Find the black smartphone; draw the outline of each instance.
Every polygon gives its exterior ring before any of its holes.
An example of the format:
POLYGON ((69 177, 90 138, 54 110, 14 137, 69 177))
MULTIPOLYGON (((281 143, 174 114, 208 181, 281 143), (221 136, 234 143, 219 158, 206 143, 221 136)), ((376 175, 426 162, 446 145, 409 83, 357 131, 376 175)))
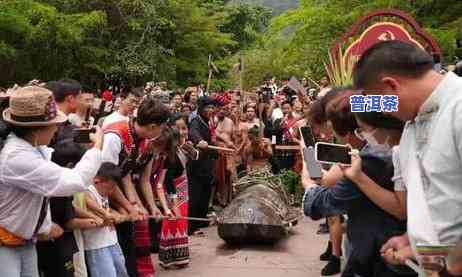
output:
POLYGON ((304 159, 306 166, 306 168, 309 174, 312 179, 317 179, 322 178, 322 169, 320 165, 316 160, 315 154, 315 150, 311 145, 310 147, 306 147, 303 149, 304 159))
POLYGON ((74 129, 73 132, 73 141, 76 143, 91 143, 90 136, 91 133, 95 133, 97 129, 93 128, 81 128, 79 129, 74 129))
POLYGON ((312 131, 311 127, 307 126, 302 126, 304 127, 300 127, 300 132, 303 138, 305 145, 305 147, 310 147, 310 146, 314 147, 316 142, 314 137, 312 131))
POLYGON ((316 160, 321 163, 328 164, 334 164, 338 163, 347 165, 351 165, 351 148, 346 145, 335 144, 329 143, 319 142, 315 144, 316 160))

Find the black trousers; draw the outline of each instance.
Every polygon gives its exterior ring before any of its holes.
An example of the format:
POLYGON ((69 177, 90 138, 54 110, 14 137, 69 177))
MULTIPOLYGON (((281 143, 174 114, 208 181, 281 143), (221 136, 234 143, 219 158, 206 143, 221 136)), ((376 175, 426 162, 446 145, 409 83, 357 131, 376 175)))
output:
POLYGON ((152 254, 157 253, 159 252, 159 248, 160 236, 162 225, 162 221, 157 222, 157 221, 153 219, 149 219, 149 229, 151 241, 151 245, 150 250, 152 254))
MULTIPOLYGON (((72 254, 64 255, 59 255, 59 251, 54 247, 43 247, 37 246, 38 258, 38 264, 39 268, 40 276, 45 277, 57 277, 55 276, 64 277, 74 277, 74 271, 73 256, 72 254)), ((7 266, 6 264, 2 266, 7 266)))
POLYGON ((136 263, 137 259, 137 255, 135 243, 134 238, 134 222, 125 222, 120 224, 116 225, 116 229, 118 238, 119 245, 121 246, 122 251, 125 258, 125 262, 128 275, 131 277, 138 277, 136 263))
MULTIPOLYGON (((204 218, 207 216, 209 205, 209 201, 211 196, 212 188, 213 176, 196 176, 192 174, 188 176, 189 192, 189 210, 188 212, 190 217, 195 217, 204 218)), ((208 227, 208 222, 189 221, 189 235, 201 228, 208 227)))

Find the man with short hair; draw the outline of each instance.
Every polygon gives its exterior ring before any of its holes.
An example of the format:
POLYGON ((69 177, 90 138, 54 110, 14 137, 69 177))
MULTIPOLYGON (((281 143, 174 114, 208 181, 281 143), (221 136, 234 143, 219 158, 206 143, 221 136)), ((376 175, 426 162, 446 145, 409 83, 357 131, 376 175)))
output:
MULTIPOLYGON (((50 207, 52 220, 58 224, 64 229, 73 230, 77 232, 65 232, 61 238, 51 242, 39 242, 37 246, 39 261, 39 266, 45 277, 52 276, 74 277, 75 276, 86 276, 86 269, 83 253, 79 253, 79 247, 83 251, 82 240, 79 229, 96 227, 98 223, 102 223, 102 220, 87 214, 83 209, 73 206, 73 197, 55 197, 50 199, 50 207)), ((52 160, 59 165, 72 168, 81 158, 86 150, 84 146, 73 142, 73 130, 78 128, 69 121, 65 121, 58 129, 50 145, 54 149, 52 160)), ((49 82, 46 86, 52 91, 57 103, 58 109, 67 115, 76 112, 79 105, 79 99, 81 96, 81 86, 77 81, 69 79, 64 79, 54 82, 49 82)))
POLYGON ((131 277, 153 277, 154 269, 150 256, 148 216, 159 217, 161 213, 156 206, 150 181, 153 157, 150 141, 154 140, 160 136, 162 126, 166 123, 170 115, 168 108, 159 101, 151 97, 146 97, 139 107, 137 117, 126 121, 119 121, 108 125, 104 130, 103 162, 110 162, 117 165, 121 168, 123 177, 123 194, 117 189, 110 197, 120 208, 131 214, 133 219, 138 219, 135 223, 127 222, 117 226, 119 241, 126 259, 127 271, 131 277))
POLYGON ((192 105, 193 109, 193 110, 197 110, 197 105, 198 97, 197 90, 193 90, 190 94, 189 100, 189 104, 192 105))
POLYGON ((170 102, 172 112, 174 113, 181 112, 182 102, 183 98, 181 94, 177 92, 175 93, 174 94, 171 103, 170 102))
POLYGON ((168 105, 170 101, 170 91, 167 90, 167 82, 158 82, 151 91, 150 95, 161 101, 164 105, 168 105))
MULTIPOLYGON (((231 201, 232 193, 232 182, 237 178, 236 165, 234 161, 235 157, 224 153, 220 153, 217 162, 217 171, 216 178, 217 190, 219 201, 222 206, 226 206, 231 201)), ((234 140, 234 123, 232 119, 230 119, 230 104, 231 100, 229 95, 220 95, 217 99, 218 104, 220 105, 216 117, 216 127, 217 145, 220 146, 232 149, 237 149, 234 140)))
POLYGON ((191 122, 193 118, 197 116, 198 102, 198 95, 197 88, 195 87, 189 87, 191 88, 187 88, 190 90, 189 99, 189 104, 191 105, 192 109, 191 113, 190 113, 188 121, 191 122))
POLYGON ((140 102, 144 94, 143 88, 135 88, 122 92, 120 96, 121 100, 120 105, 117 110, 112 113, 105 118, 102 125, 102 129, 106 127, 113 123, 120 121, 128 121, 130 117, 133 117, 134 113, 140 102))
POLYGON ((318 95, 317 93, 317 98, 319 99, 325 96, 331 89, 329 78, 328 76, 323 76, 320 81, 319 84, 320 85, 318 95))
POLYGON ((382 106, 388 111, 398 108, 390 114, 407 122, 401 140, 399 151, 400 169, 407 192, 408 236, 392 239, 381 249, 390 262, 397 256, 402 261, 412 253, 417 254, 416 245, 420 243, 433 245, 457 243, 462 230, 462 214, 460 210, 462 203, 462 159, 462 79, 450 72, 444 76, 433 70, 434 64, 431 55, 416 46, 401 41, 389 41, 376 44, 365 52, 357 64, 354 74, 354 84, 356 88, 363 90, 365 94, 382 95, 382 106), (411 246, 413 251, 405 250, 411 246))
POLYGON ((93 103, 95 98, 93 93, 89 91, 83 91, 77 98, 78 102, 78 106, 75 113, 70 113, 68 116, 68 120, 74 125, 80 127, 90 127, 94 125, 95 118, 91 115, 93 107, 93 103))
MULTIPOLYGON (((214 177, 214 167, 215 153, 208 149, 208 145, 212 145, 212 135, 210 127, 216 102, 209 97, 201 97, 198 102, 198 115, 192 119, 189 129, 189 138, 197 147, 201 152, 198 160, 191 161, 187 167, 189 187, 189 215, 192 217, 206 217, 208 212, 209 202, 212 191, 212 184, 214 177)), ((189 234, 200 234, 199 228, 208 227, 207 223, 191 221, 189 225, 189 234)))

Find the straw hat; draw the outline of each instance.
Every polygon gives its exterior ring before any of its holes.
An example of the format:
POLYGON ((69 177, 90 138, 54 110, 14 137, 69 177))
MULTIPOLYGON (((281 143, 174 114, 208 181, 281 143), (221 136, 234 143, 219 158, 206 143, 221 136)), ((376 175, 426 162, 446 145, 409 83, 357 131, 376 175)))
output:
POLYGON ((19 88, 13 91, 10 95, 9 104, 9 108, 3 112, 3 120, 11 124, 19 126, 30 127, 48 126, 65 122, 67 118, 65 114, 58 110, 52 92, 44 88, 36 86, 29 86, 27 87, 19 88))

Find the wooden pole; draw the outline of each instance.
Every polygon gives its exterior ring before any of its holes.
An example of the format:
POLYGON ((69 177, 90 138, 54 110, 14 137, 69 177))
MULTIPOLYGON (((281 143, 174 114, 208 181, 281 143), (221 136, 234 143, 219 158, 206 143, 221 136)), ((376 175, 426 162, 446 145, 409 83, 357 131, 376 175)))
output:
POLYGON ((301 147, 298 145, 276 145, 275 148, 276 150, 291 151, 300 151, 301 147))
POLYGON ((166 219, 179 220, 177 219, 185 220, 196 221, 211 222, 217 220, 216 218, 206 218, 188 217, 178 216, 174 216, 171 218, 170 218, 166 216, 154 217, 156 216, 149 216, 149 218, 156 219, 166 219))
POLYGON ((236 151, 233 149, 227 148, 215 146, 208 145, 208 147, 206 148, 213 150, 225 152, 233 153, 236 151))
POLYGON ((208 71, 209 71, 207 84, 206 91, 207 95, 209 92, 213 71, 211 63, 212 63, 212 56, 210 53, 208 63, 208 71))
POLYGON ((209 89, 211 84, 211 82, 213 71, 211 70, 209 70, 209 74, 208 79, 206 91, 207 95, 209 93, 209 89))
POLYGON ((243 81, 244 63, 244 57, 241 51, 240 56, 240 61, 239 80, 240 98, 240 102, 243 103, 243 81))

